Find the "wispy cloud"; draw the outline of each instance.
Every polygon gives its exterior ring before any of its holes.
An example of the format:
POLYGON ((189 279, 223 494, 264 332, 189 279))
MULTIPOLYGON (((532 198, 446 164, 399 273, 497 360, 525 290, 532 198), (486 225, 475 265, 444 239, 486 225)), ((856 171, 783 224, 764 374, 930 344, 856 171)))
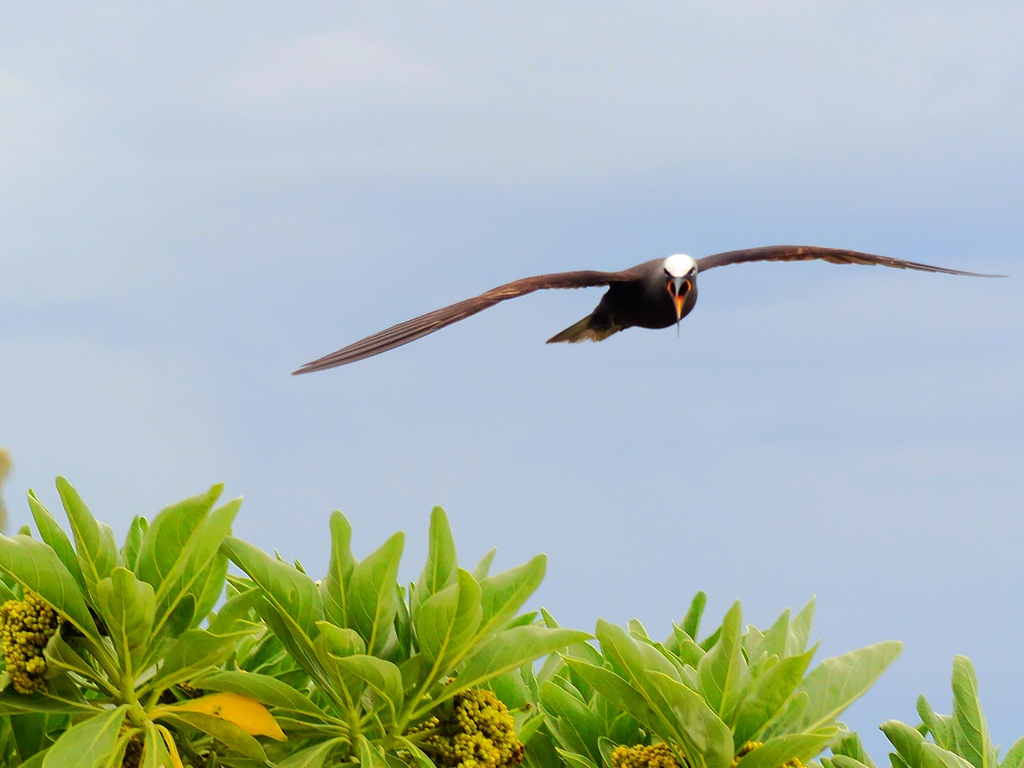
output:
POLYGON ((321 98, 344 98, 347 92, 356 91, 361 98, 378 96, 391 89, 407 90, 425 85, 438 76, 438 68, 421 63, 399 48, 368 36, 347 31, 313 33, 296 39, 267 45, 257 54, 247 56, 227 80, 227 85, 234 94, 243 98, 272 101, 290 97, 311 95, 321 98))

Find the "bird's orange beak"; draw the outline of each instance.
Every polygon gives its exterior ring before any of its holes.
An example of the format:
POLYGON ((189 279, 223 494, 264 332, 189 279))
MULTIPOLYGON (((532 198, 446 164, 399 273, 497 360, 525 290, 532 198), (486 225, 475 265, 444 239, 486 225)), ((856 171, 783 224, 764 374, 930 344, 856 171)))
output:
POLYGON ((677 316, 677 323, 681 320, 684 304, 691 285, 689 281, 681 278, 676 278, 668 281, 667 287, 670 294, 672 295, 677 316))

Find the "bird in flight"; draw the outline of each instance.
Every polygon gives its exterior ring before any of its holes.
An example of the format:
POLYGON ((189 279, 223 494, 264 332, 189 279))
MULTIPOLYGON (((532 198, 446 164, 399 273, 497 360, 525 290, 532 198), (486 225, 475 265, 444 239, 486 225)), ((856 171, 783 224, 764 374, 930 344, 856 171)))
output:
POLYGON ((355 362, 396 348, 471 316, 500 302, 544 289, 560 289, 609 286, 593 313, 549 339, 548 343, 565 342, 600 341, 629 327, 657 329, 677 325, 695 306, 697 299, 697 275, 715 267, 751 262, 824 260, 835 264, 881 265, 886 267, 974 277, 1003 277, 951 269, 849 250, 822 247, 779 245, 724 252, 697 259, 684 254, 676 254, 664 259, 655 259, 618 272, 584 270, 533 276, 511 282, 476 296, 393 326, 302 366, 293 375, 315 372, 355 362))

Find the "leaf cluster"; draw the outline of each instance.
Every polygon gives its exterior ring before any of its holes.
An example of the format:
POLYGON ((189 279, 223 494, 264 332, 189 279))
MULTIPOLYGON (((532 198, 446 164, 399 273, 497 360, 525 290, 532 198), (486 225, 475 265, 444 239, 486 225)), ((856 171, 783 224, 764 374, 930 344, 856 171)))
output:
MULTIPOLYGON (((338 511, 331 517, 331 555, 327 574, 317 583, 300 566, 283 562, 236 538, 228 538, 222 548, 248 578, 232 580, 233 594, 221 613, 251 611, 272 630, 247 656, 239 653, 240 667, 249 670, 244 683, 256 677, 280 680, 300 688, 310 704, 305 711, 280 712, 277 718, 286 732, 294 733, 299 747, 277 763, 283 767, 330 765, 332 760, 358 760, 367 768, 399 763, 421 766, 432 765, 418 744, 431 734, 421 726, 433 717, 445 718, 457 694, 482 686, 588 636, 585 632, 537 625, 532 614, 517 615, 543 578, 547 561, 542 554, 520 566, 495 575, 489 573, 493 550, 471 572, 459 566, 453 539, 444 510, 435 507, 431 515, 427 561, 417 581, 404 587, 396 581, 405 537, 398 532, 360 562, 351 552, 351 526, 338 511)), ((230 673, 212 674, 194 684, 205 689, 223 686, 230 673)))
MULTIPOLYGON (((601 651, 580 643, 561 653, 559 666, 540 685, 540 701, 553 754, 574 768, 614 768, 611 753, 617 745, 668 744, 680 764, 698 768, 775 768, 791 761, 807 761, 835 741, 844 730, 837 716, 871 686, 901 651, 900 643, 886 642, 827 659, 806 673, 817 647, 807 648, 814 601, 791 619, 788 609, 766 630, 743 626, 739 602, 732 606, 717 629, 701 640, 697 637, 706 597, 698 592, 683 620, 663 642, 654 641, 639 622, 633 620, 624 628, 599 620, 596 631, 601 651)), ((535 768, 555 768, 556 758, 551 757, 535 768)), ((527 742, 528 760, 533 742, 527 742)), ((532 754, 544 755, 543 747, 532 754)))
MULTIPOLYGON (((706 637, 699 633, 706 597, 699 592, 686 615, 665 641, 654 641, 638 621, 621 627, 599 620, 594 635, 561 627, 547 611, 521 612, 545 576, 545 556, 492 575, 493 549, 471 570, 460 565, 447 517, 440 507, 431 512, 427 560, 414 583, 398 582, 405 535, 397 532, 360 561, 352 554, 352 527, 339 511, 331 516, 328 571, 317 581, 297 562, 289 563, 231 535, 240 500, 217 506, 221 486, 164 509, 150 521, 137 517, 121 546, 62 477, 56 482, 70 534, 30 491, 29 503, 39 536, 0 537, 0 602, 36 595, 62 619, 43 651, 46 667, 42 689, 25 695, 0 672, 0 764, 64 768, 264 766, 311 768, 357 763, 364 768, 432 768, 453 717, 480 710, 480 721, 463 733, 484 734, 500 715, 507 751, 533 768, 615 768, 610 754, 618 747, 651 747, 689 768, 775 768, 855 743, 836 718, 897 658, 899 643, 882 643, 825 660, 810 670, 816 647, 808 648, 814 601, 792 618, 787 610, 766 630, 744 625, 738 603, 706 637), (461 707, 466 701, 496 702, 503 706, 461 707)), ((838 751, 821 768, 873 768, 844 763, 838 751)), ((1024 768, 1017 764, 967 761, 975 768, 1024 768)), ((893 768, 933 768, 906 761, 893 768)))
POLYGON ((118 548, 111 527, 97 521, 75 489, 61 477, 56 485, 70 530, 70 536, 32 492, 27 497, 40 540, 23 533, 12 537, 0 536, 0 600, 17 600, 34 593, 63 620, 43 651, 46 666, 44 690, 26 696, 15 691, 5 671, 0 685, 0 757, 7 765, 88 766, 118 765, 130 749, 141 754, 141 764, 147 767, 182 765, 181 748, 189 760, 216 738, 242 754, 262 759, 265 751, 251 734, 251 715, 239 717, 236 704, 221 705, 203 721, 182 710, 210 707, 201 698, 179 707, 183 685, 197 674, 222 664, 242 638, 263 630, 259 625, 237 625, 226 629, 200 628, 222 595, 229 561, 220 548, 240 505, 239 499, 215 508, 221 486, 162 510, 150 524, 140 516, 133 521, 123 544, 118 548))
MULTIPOLYGON (((889 755, 892 768, 1024 768, 1024 737, 1017 740, 1000 761, 998 748, 993 745, 987 722, 981 707, 976 672, 969 658, 959 655, 954 658, 952 675, 953 711, 951 715, 938 715, 923 695, 917 699, 917 711, 921 721, 915 728, 894 719, 879 726, 895 750, 889 755)), ((823 768, 875 768, 856 734, 852 734, 832 748, 833 757, 821 759, 823 768)))

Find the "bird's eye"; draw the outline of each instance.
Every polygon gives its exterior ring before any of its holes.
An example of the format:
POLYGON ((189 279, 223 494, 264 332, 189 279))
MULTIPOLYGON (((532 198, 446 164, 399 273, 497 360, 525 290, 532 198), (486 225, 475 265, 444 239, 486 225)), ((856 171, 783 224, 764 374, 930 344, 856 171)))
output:
POLYGON ((674 281, 670 278, 667 282, 667 289, 672 295, 676 294, 674 281))

